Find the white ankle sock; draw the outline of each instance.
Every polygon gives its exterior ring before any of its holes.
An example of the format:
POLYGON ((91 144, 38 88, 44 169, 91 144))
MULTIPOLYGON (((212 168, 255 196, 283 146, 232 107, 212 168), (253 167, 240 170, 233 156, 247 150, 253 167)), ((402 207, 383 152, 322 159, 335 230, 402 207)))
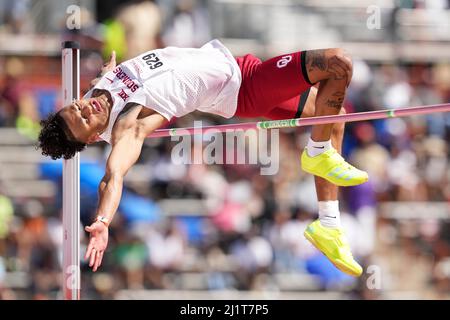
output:
POLYGON ((322 226, 330 228, 339 228, 340 226, 340 219, 339 202, 340 201, 337 200, 333 201, 320 201, 318 202, 319 214, 319 220, 322 225, 322 226))
POLYGON ((313 157, 321 154, 332 148, 331 139, 326 141, 317 141, 319 142, 313 141, 310 137, 307 146, 307 152, 310 157, 313 157))

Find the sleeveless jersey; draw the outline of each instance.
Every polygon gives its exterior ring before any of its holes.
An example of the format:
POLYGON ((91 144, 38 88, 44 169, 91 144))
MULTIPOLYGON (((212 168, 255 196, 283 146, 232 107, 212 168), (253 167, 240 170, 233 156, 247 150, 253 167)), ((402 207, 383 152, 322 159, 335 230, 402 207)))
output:
POLYGON ((94 89, 108 90, 114 100, 107 129, 99 136, 103 140, 110 143, 112 129, 119 114, 128 103, 136 103, 156 111, 169 120, 173 117, 180 117, 196 110, 219 115, 229 119, 236 112, 238 95, 242 79, 240 68, 231 53, 218 39, 209 42, 200 48, 187 48, 167 47, 146 52, 134 58, 121 63, 113 70, 106 73, 100 80, 83 98, 90 98, 94 89))

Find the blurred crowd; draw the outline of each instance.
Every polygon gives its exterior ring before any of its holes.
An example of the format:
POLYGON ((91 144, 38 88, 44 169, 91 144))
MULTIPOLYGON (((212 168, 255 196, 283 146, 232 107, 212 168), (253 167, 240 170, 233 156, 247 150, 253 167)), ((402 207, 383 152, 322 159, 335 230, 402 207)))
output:
MULTIPOLYGON (((380 270, 357 279, 343 275, 303 238, 303 230, 317 215, 317 202, 313 177, 301 171, 299 156, 309 136, 308 128, 281 130, 279 137, 279 172, 275 175, 261 175, 259 165, 178 165, 171 160, 171 149, 175 143, 167 139, 147 140, 138 165, 149 181, 136 183, 129 179, 125 189, 153 202, 162 212, 154 222, 143 217, 132 219, 118 212, 110 228, 110 243, 100 270, 93 274, 82 259, 83 298, 113 299, 120 289, 258 290, 278 291, 340 291, 343 298, 373 299, 390 297, 389 292, 412 292, 412 298, 450 298, 450 222, 447 209, 441 214, 431 204, 450 202, 450 165, 449 160, 450 114, 438 114, 347 124, 344 140, 343 154, 356 166, 369 172, 370 181, 360 186, 342 189, 340 197, 341 219, 356 258, 368 270, 380 270), (176 203, 188 199, 197 206, 164 212, 163 204, 176 203), (405 204, 403 215, 395 216, 382 206, 387 203, 405 204), (431 206, 418 217, 407 215, 417 201, 431 206)), ((9 196, 0 178, 0 299, 60 299, 62 248, 61 203, 59 190, 51 199, 17 198, 9 196)), ((99 22, 86 10, 82 16, 87 21, 82 32, 63 34, 67 38, 74 37, 88 44, 93 51, 82 58, 82 67, 88 76, 96 75, 104 57, 114 48, 122 60, 144 51, 167 45, 198 47, 211 38, 206 1, 173 0, 169 1, 109 1, 119 8, 99 22)), ((353 79, 345 101, 346 112, 357 112, 450 102, 450 63, 417 63, 397 61, 392 63, 368 63, 355 57, 353 79)), ((38 121, 59 103, 59 87, 54 85, 55 97, 48 97, 48 84, 31 82, 24 76, 26 64, 20 56, 0 57, 0 129, 13 127, 33 141, 39 129, 38 121)), ((27 9, 33 0, 0 1, 0 32, 14 33, 27 32, 27 9)), ((200 116, 210 124, 230 123, 226 119, 195 113, 170 123, 174 127, 190 126, 200 116)), ((82 225, 90 223, 95 214, 95 199, 81 199, 82 225)), ((82 255, 89 240, 82 231, 82 255)), ((105 145, 92 146, 104 154, 109 149, 105 145)), ((98 157, 97 162, 103 166, 105 160, 98 157)))

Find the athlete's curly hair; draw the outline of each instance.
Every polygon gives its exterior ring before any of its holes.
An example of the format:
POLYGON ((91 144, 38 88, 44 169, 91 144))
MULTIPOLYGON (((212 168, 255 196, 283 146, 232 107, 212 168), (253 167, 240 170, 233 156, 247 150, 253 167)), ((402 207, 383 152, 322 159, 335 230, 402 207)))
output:
POLYGON ((75 140, 72 135, 65 121, 59 113, 52 113, 45 119, 40 122, 42 128, 39 135, 37 148, 42 148, 42 155, 49 156, 54 160, 61 158, 68 159, 72 158, 76 153, 83 150, 86 146, 86 144, 75 140))

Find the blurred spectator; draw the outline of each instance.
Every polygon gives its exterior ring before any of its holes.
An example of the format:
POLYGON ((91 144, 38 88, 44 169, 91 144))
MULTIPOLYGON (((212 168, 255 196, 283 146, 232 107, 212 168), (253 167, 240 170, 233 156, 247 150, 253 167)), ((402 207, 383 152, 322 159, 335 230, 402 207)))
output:
POLYGON ((168 46, 187 47, 199 47, 206 43, 211 38, 209 21, 208 20, 208 11, 204 8, 200 6, 197 0, 177 0, 176 9, 170 24, 163 35, 164 44, 168 46))
POLYGON ((4 85, 0 89, 0 125, 7 126, 16 126, 19 132, 32 139, 36 139, 40 129, 39 122, 40 117, 36 103, 35 95, 22 79, 26 69, 25 63, 19 58, 13 57, 6 60, 5 65, 4 85))
POLYGON ((158 6, 149 0, 136 0, 123 5, 117 12, 115 19, 123 28, 124 32, 124 38, 126 47, 124 56, 118 56, 118 59, 123 60, 130 59, 144 52, 161 47, 161 44, 159 39, 162 25, 161 14, 158 6))
POLYGON ((259 274, 268 272, 272 263, 273 255, 272 247, 267 239, 259 235, 259 228, 255 226, 250 230, 244 234, 231 244, 230 250, 231 258, 236 267, 234 274, 239 284, 240 289, 249 290, 253 289, 255 284, 254 282, 259 274))
POLYGON ((0 26, 3 21, 5 28, 7 29, 3 31, 14 33, 21 33, 30 30, 30 18, 29 14, 30 10, 31 0, 22 0, 12 1, 2 0, 0 3, 0 26))
POLYGON ((14 211, 13 205, 9 197, 5 196, 0 193, 0 254, 5 251, 4 250, 3 244, 2 240, 6 238, 10 231, 10 225, 13 219, 14 211))
POLYGON ((126 283, 126 288, 131 289, 142 289, 144 286, 144 267, 147 260, 147 252, 145 244, 141 240, 136 237, 134 237, 123 231, 121 231, 117 239, 117 246, 115 247, 114 254, 118 267, 124 272, 126 283))
POLYGON ((185 247, 185 240, 183 235, 178 228, 177 224, 173 220, 172 222, 168 221, 167 225, 162 225, 162 230, 154 229, 147 234, 145 238, 145 242, 147 247, 149 259, 149 264, 150 268, 148 273, 151 283, 158 288, 163 288, 165 285, 162 278, 163 273, 166 272, 176 270, 182 266, 185 247))
POLYGON ((294 245, 292 237, 294 235, 288 231, 290 231, 289 224, 291 216, 290 212, 284 211, 280 211, 274 214, 274 223, 270 228, 268 233, 268 237, 270 242, 274 249, 274 270, 280 272, 290 271, 294 271, 298 268, 297 263, 293 245, 294 245))
POLYGON ((23 83, 19 79, 23 73, 25 67, 22 61, 18 58, 13 57, 5 61, 5 71, 3 83, 3 87, 0 88, 0 94, 1 112, 0 119, 2 126, 11 126, 15 125, 15 121, 19 115, 20 95, 23 89, 23 83))

